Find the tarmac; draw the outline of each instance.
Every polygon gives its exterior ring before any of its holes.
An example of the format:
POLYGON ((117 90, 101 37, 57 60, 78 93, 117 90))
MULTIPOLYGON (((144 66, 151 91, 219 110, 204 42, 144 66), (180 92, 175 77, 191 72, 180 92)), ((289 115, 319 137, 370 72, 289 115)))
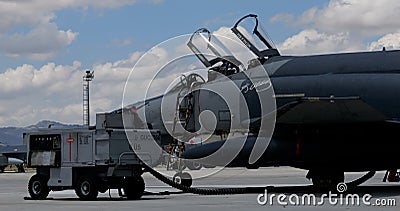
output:
MULTIPOLYGON (((216 210, 399 210, 400 202, 400 183, 383 183, 382 179, 385 172, 379 172, 370 180, 358 188, 350 192, 346 192, 330 198, 322 193, 316 193, 310 190, 310 182, 305 177, 307 171, 286 167, 273 167, 256 169, 232 168, 222 170, 216 173, 214 169, 203 169, 199 171, 190 171, 194 176, 203 175, 209 175, 203 178, 194 180, 194 187, 261 187, 272 186, 277 187, 271 191, 260 193, 229 195, 199 195, 188 193, 183 193, 162 183, 148 173, 144 174, 146 186, 146 193, 141 200, 132 201, 119 197, 117 189, 100 195, 97 201, 80 201, 72 189, 58 192, 50 192, 48 199, 44 200, 28 200, 27 185, 29 179, 35 172, 20 173, 8 172, 0 174, 0 211, 16 210, 20 211, 27 210, 31 211, 38 210, 43 211, 48 210, 67 211, 94 210, 188 210, 192 211, 199 210, 203 211, 216 210), (350 199, 346 205, 345 200, 350 194, 359 196, 359 205, 350 199), (311 200, 308 204, 308 200, 311 195, 315 195, 315 201, 311 200), (265 201, 265 196, 272 200, 265 201), (362 199, 368 199, 366 204, 362 199), (381 206, 382 202, 387 206, 381 206)), ((346 173, 346 182, 360 177, 365 173, 346 173)), ((157 170, 165 172, 165 168, 157 170)))

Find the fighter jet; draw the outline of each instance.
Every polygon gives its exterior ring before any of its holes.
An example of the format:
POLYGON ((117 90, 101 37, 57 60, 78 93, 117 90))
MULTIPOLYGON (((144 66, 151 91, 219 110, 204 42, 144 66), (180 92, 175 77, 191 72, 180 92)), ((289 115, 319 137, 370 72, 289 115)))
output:
POLYGON ((18 172, 25 172, 24 167, 24 161, 26 158, 26 153, 27 153, 25 145, 11 146, 6 145, 0 143, 0 173, 4 172, 5 168, 9 166, 13 165, 17 167, 18 172))
MULTIPOLYGON (((222 140, 205 143, 185 150, 180 156, 186 159, 200 160, 213 154, 230 143, 240 142, 242 146, 229 163, 218 163, 220 159, 216 159, 210 164, 253 168, 275 166, 288 166, 308 170, 307 178, 311 179, 314 185, 321 187, 333 186, 344 181, 344 173, 396 169, 400 168, 398 153, 400 144, 397 140, 397 134, 400 129, 400 50, 383 51, 301 56, 283 56, 263 30, 256 15, 251 14, 239 19, 230 30, 255 58, 243 62, 236 54, 225 51, 231 46, 225 46, 205 28, 195 32, 188 42, 188 46, 197 56, 208 72, 208 79, 193 74, 183 76, 182 83, 165 95, 146 100, 132 105, 139 106, 147 106, 146 127, 162 130, 164 141, 170 142, 176 139, 171 136, 171 131, 189 140, 207 130, 208 121, 200 118, 204 111, 212 111, 216 122, 210 132, 220 136, 222 140), (168 126, 161 122, 160 100, 169 96, 175 99, 180 99, 177 107, 178 115, 169 118, 176 120, 168 126), (218 90, 228 94, 224 98, 208 90, 218 90), (252 28, 246 28, 243 24, 249 20, 254 24, 252 28), (205 47, 199 46, 199 40, 205 41, 205 47), (259 150, 263 142, 267 144, 264 150, 259 150), (239 94, 229 90, 239 90, 239 94), (177 132, 176 126, 182 131, 177 132)), ((228 145, 224 150, 232 149, 228 145)))

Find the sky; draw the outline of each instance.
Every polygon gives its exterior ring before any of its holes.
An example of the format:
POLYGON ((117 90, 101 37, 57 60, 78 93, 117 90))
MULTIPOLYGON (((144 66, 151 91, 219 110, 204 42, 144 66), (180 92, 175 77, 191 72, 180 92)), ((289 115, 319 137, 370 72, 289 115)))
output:
POLYGON ((82 77, 86 69, 95 70, 95 78, 91 84, 91 105, 92 121, 94 113, 111 111, 121 106, 124 84, 133 67, 140 57, 154 46, 164 41, 180 35, 193 33, 198 28, 205 27, 212 31, 218 31, 224 27, 230 27, 241 17, 250 13, 257 14, 261 22, 283 55, 301 55, 361 51, 381 50, 385 46, 387 50, 400 48, 400 0, 282 0, 278 1, 266 0, 231 1, 221 0, 186 1, 182 0, 65 0, 61 1, 47 0, 0 0, 0 126, 28 126, 42 120, 53 120, 65 123, 82 123, 82 77))

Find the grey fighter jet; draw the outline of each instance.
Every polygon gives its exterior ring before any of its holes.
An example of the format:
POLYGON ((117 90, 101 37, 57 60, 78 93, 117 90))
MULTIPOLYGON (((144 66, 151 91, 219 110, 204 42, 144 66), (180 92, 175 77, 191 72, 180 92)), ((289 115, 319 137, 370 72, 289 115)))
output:
MULTIPOLYGON (((216 152, 228 143, 241 142, 243 146, 227 166, 252 168, 272 166, 289 166, 309 170, 308 176, 316 186, 332 186, 344 180, 344 172, 355 172, 400 169, 398 153, 400 146, 397 136, 400 129, 400 51, 381 51, 302 56, 283 56, 264 32, 256 16, 251 14, 240 19, 230 30, 254 57, 244 62, 234 53, 225 52, 232 46, 221 46, 207 29, 197 30, 188 42, 188 46, 196 55, 208 70, 207 79, 197 75, 185 75, 176 87, 166 94, 134 104, 136 107, 147 106, 146 123, 148 127, 162 130, 164 144, 169 143, 176 143, 171 131, 187 141, 206 132, 220 136, 222 140, 199 144, 184 151, 180 156, 187 159, 200 160, 216 152), (161 118, 161 100, 169 96, 179 100, 176 107, 177 115, 170 116, 170 126, 164 124, 161 118), (208 130, 206 126, 213 123, 199 117, 205 111, 211 111, 214 115, 215 126, 208 130), (264 140, 267 144, 266 150, 256 151, 264 140), (206 38, 206 47, 199 46, 200 37, 206 38), (242 25, 249 20, 255 25, 249 29, 242 25), (215 90, 225 92, 225 98, 214 92, 215 90), (239 89, 239 93, 232 90, 239 89)), ((226 165, 214 160, 211 165, 226 165)), ((223 150, 230 150, 229 145, 223 150)))

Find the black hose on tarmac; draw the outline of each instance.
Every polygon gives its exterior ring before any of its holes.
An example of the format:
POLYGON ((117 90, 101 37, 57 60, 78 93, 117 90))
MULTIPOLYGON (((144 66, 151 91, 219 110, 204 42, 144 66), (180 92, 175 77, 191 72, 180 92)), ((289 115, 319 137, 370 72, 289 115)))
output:
MULTIPOLYGON (((155 177, 166 184, 171 186, 184 192, 185 193, 190 193, 202 195, 223 195, 244 194, 248 194, 265 193, 265 191, 271 192, 280 190, 284 190, 288 187, 276 187, 272 186, 258 187, 251 187, 229 188, 198 188, 188 187, 184 185, 177 183, 150 167, 145 164, 143 164, 144 169, 150 173, 155 177)), ((349 188, 354 188, 359 185, 371 178, 375 175, 375 171, 370 171, 365 175, 360 178, 350 182, 346 183, 349 188)), ((309 185, 307 186, 296 187, 303 190, 306 188, 310 191, 316 191, 314 187, 309 185)), ((292 188, 291 191, 295 191, 299 189, 292 188)))
POLYGON ((192 193, 202 195, 226 195, 239 194, 260 193, 264 193, 266 189, 272 188, 271 186, 263 187, 254 187, 232 188, 198 188, 188 187, 175 182, 167 177, 166 177, 160 173, 148 166, 144 164, 143 165, 145 170, 152 174, 155 177, 166 184, 167 184, 186 193, 192 193))
POLYGON ((371 171, 361 177, 353 181, 346 183, 347 186, 351 188, 357 187, 358 186, 370 179, 374 176, 376 172, 375 171, 371 171))

